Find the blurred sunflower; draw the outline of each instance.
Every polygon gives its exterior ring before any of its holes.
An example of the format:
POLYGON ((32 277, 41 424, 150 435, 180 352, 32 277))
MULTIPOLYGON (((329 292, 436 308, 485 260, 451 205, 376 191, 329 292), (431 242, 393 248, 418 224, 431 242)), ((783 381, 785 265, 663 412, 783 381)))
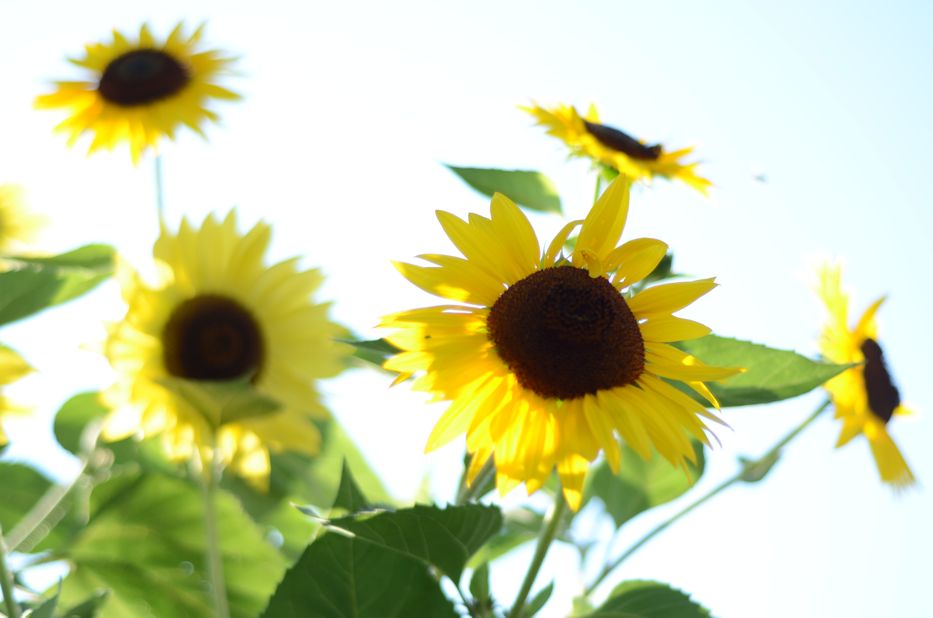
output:
POLYGON ((547 133, 563 141, 571 151, 571 155, 590 159, 596 163, 636 180, 650 180, 656 176, 668 179, 679 179, 706 196, 712 182, 696 174, 697 163, 683 163, 683 159, 693 151, 692 147, 669 152, 660 144, 648 145, 616 128, 602 124, 595 106, 591 105, 585 117, 580 116, 574 107, 562 104, 551 110, 535 105, 520 108, 536 118, 539 125, 546 127, 547 133))
POLYGON ((185 125, 204 137, 202 126, 204 120, 218 121, 218 115, 206 107, 209 100, 216 99, 236 100, 238 95, 216 83, 217 78, 228 71, 234 60, 215 50, 198 50, 204 27, 200 26, 189 36, 185 36, 180 22, 164 42, 157 41, 146 24, 142 26, 137 39, 133 41, 114 29, 112 42, 86 45, 84 56, 69 61, 92 72, 89 81, 57 81, 55 92, 37 97, 35 104, 39 109, 64 108, 70 115, 55 130, 69 134, 69 145, 73 145, 84 133, 94 133, 88 154, 102 148, 112 149, 121 142, 128 142, 135 164, 147 149, 156 147, 162 136, 174 139, 176 128, 185 125))
MULTIPOLYGON (((10 348, 0 345, 0 386, 5 386, 15 382, 32 372, 33 368, 21 357, 10 348)), ((16 404, 0 393, 0 448, 8 442, 2 426, 2 420, 5 415, 26 412, 27 408, 16 404)))
POLYGON ((24 205, 23 192, 19 186, 7 184, 2 184, 0 188, 0 253, 5 253, 21 245, 28 244, 34 240, 39 230, 44 224, 44 219, 29 212, 24 205))
POLYGON ((405 311, 384 317, 380 326, 395 330, 385 338, 403 351, 384 363, 402 379, 416 374, 413 387, 452 403, 429 436, 428 452, 466 432, 467 450, 474 456, 467 476, 470 483, 492 455, 498 488, 503 495, 524 481, 529 494, 541 487, 556 466, 569 506, 578 510, 587 466, 602 449, 610 466, 618 471, 620 460, 619 436, 646 459, 656 450, 678 466, 695 459, 691 438, 708 443, 706 420, 721 421, 667 380, 683 381, 714 405, 718 404, 703 382, 727 378, 740 370, 708 366, 668 343, 707 335, 708 327, 672 315, 715 287, 713 279, 657 285, 629 297, 622 293, 648 275, 664 256, 668 245, 658 240, 641 238, 616 246, 627 218, 630 180, 620 175, 606 190, 584 220, 568 223, 542 254, 534 230, 517 205, 499 193, 491 199, 491 219, 472 214, 466 222, 443 210, 436 213, 444 230, 465 258, 434 254, 418 256, 435 266, 395 264, 403 276, 420 288, 456 303, 405 311), (569 235, 582 222, 578 240, 569 258, 559 255, 569 235))
POLYGON ((103 436, 108 439, 161 434, 170 457, 187 460, 199 448, 206 461, 216 443, 221 461, 238 474, 261 485, 269 478, 269 450, 292 450, 313 454, 319 450, 320 433, 311 420, 329 417, 312 381, 340 373, 347 348, 333 339, 343 331, 328 319, 329 304, 314 304, 309 297, 324 279, 317 270, 298 271, 296 258, 265 267, 262 260, 270 238, 270 226, 259 223, 242 236, 237 233, 235 212, 220 222, 210 215, 197 230, 184 219, 176 236, 164 228, 152 251, 161 273, 154 285, 147 285, 138 273, 121 264, 118 273, 128 310, 124 320, 111 326, 104 351, 119 378, 104 394, 104 401, 114 409, 105 423, 103 436), (246 379, 256 392, 277 401, 282 406, 270 413, 238 415, 228 421, 208 418, 174 386, 175 382, 205 384, 246 379))
POLYGON ((824 358, 836 363, 856 363, 860 364, 831 379, 825 386, 834 404, 836 417, 843 423, 836 447, 841 447, 861 433, 868 441, 882 480, 898 488, 906 487, 914 483, 915 479, 906 461, 888 432, 887 425, 893 416, 911 413, 901 402, 899 391, 893 383, 877 335, 876 313, 885 299, 880 298, 870 305, 852 329, 848 327, 848 298, 841 288, 841 267, 826 265, 820 269, 819 293, 829 312, 829 319, 821 334, 820 346, 824 358))

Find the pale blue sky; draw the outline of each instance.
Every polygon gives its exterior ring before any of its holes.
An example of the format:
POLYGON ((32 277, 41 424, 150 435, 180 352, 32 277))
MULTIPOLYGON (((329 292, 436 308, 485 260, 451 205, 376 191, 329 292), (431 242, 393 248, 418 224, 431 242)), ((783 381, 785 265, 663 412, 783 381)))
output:
MULTIPOLYGON (((564 164, 564 150, 515 107, 526 102, 598 104, 606 123, 673 146, 694 144, 716 189, 711 201, 664 181, 636 192, 626 236, 653 235, 671 244, 679 271, 718 277, 722 286, 685 313, 722 333, 813 354, 824 313, 811 292, 813 266, 823 257, 841 258, 856 313, 882 293, 890 296, 880 315, 882 343, 903 395, 920 413, 892 427, 922 486, 900 497, 880 485, 864 439, 834 452, 837 427, 827 416, 803 435, 764 485, 734 490, 680 523, 630 561, 615 578, 658 578, 689 591, 721 618, 919 617, 933 614, 930 596, 933 501, 923 486, 933 483, 933 397, 929 390, 929 284, 932 191, 928 179, 933 139, 931 74, 933 7, 923 2, 615 2, 180 2, 140 3, 92 0, 0 3, 0 59, 5 81, 0 104, 0 181, 25 184, 33 206, 55 220, 44 240, 51 251, 97 240, 114 244, 137 263, 145 259, 156 233, 151 160, 132 168, 124 151, 87 158, 50 133, 56 116, 31 110, 31 100, 51 80, 78 76, 63 58, 107 36, 111 26, 130 32, 146 19, 162 35, 180 18, 192 25, 208 19, 207 42, 241 55, 241 76, 228 82, 246 96, 242 103, 220 107, 225 126, 211 128, 209 144, 189 134, 164 149, 168 219, 238 207, 244 225, 262 217, 275 226, 275 256, 301 255, 330 276, 323 297, 335 299, 334 316, 368 336, 381 313, 434 302, 398 277, 388 261, 450 248, 432 214, 437 207, 460 213, 488 208, 439 163, 540 169, 554 177, 570 214, 582 215, 593 192, 585 163, 564 164)), ((421 449, 439 411, 377 373, 357 371, 327 385, 334 414, 349 428, 398 496, 412 495, 429 469, 438 499, 448 498, 456 481, 460 445, 424 457, 421 449)), ((42 372, 18 391, 35 399, 45 419, 74 391, 107 385, 109 369, 91 349, 103 336, 101 320, 120 318, 118 295, 112 285, 73 305, 0 332, 0 339, 22 351, 42 372)), ((713 452, 701 489, 732 473, 736 453, 759 454, 821 401, 813 396, 769 408, 727 410, 722 449, 713 452)), ((573 555, 557 550, 540 581, 559 573, 556 601, 565 603, 579 588, 573 576, 556 569, 573 555)), ((42 455, 13 448, 63 476, 71 469, 46 438, 32 436, 42 455)), ((528 553, 497 571, 503 599, 512 596, 528 553)), ((678 505, 633 521, 619 548, 678 505)), ((555 216, 536 216, 540 239, 561 226, 555 216)), ((21 422, 13 437, 37 432, 21 422)))

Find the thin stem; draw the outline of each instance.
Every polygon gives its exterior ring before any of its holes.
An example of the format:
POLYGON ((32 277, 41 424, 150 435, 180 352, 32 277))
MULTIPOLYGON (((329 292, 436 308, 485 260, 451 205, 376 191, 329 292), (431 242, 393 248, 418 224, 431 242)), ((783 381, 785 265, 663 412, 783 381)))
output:
POLYGON ((0 528, 0 590, 2 592, 8 618, 20 618, 22 614, 18 605, 15 600, 13 595, 14 587, 14 580, 12 574, 8 569, 6 563, 7 547, 2 534, 2 528, 0 528))
POLYGON ((594 205, 598 200, 601 194, 603 178, 601 170, 597 171, 593 201, 594 205))
POLYGON ((25 516, 20 520, 7 537, 9 550, 27 552, 47 535, 64 514, 66 510, 61 508, 63 501, 80 485, 88 478, 87 472, 95 455, 101 428, 100 423, 92 423, 86 427, 80 438, 81 454, 79 458, 81 469, 72 482, 66 485, 54 485, 46 492, 25 516), (31 540, 30 545, 23 545, 27 540, 31 540), (56 517, 60 518, 47 526, 56 517), (35 534, 41 530, 40 535, 35 534))
MULTIPOLYGON (((210 589, 216 618, 229 618, 230 614, 226 592, 221 551, 219 541, 219 532, 217 526, 216 499, 216 490, 218 486, 221 474, 220 463, 216 455, 216 448, 211 448, 211 460, 208 464, 207 478, 200 474, 204 504, 206 543, 206 559, 210 589)), ((199 457, 197 451, 194 456, 199 457)))
POLYGON ((651 530, 611 563, 606 564, 594 581, 585 589, 584 596, 589 596, 608 575, 651 540, 670 526, 700 506, 735 484, 744 480, 746 473, 749 469, 773 463, 781 450, 822 414, 825 409, 831 404, 828 398, 801 423, 776 443, 762 456, 756 460, 748 462, 734 475, 721 483, 699 498, 685 507, 651 530))
POLYGON ((508 618, 521 618, 525 608, 524 606, 539 571, 547 554, 549 548, 556 536, 565 512, 567 508, 567 504, 564 498, 562 489, 558 489, 553 508, 548 522, 539 538, 533 557, 521 586, 519 593, 508 614, 508 618))
POLYGON ((161 154, 157 154, 154 158, 154 174, 155 182, 156 204, 158 218, 161 225, 165 220, 164 213, 164 194, 163 185, 162 162, 161 154))
POLYGON ((468 472, 468 468, 464 470, 455 504, 462 505, 478 498, 485 487, 495 474, 495 464, 491 456, 477 474, 472 483, 468 486, 466 480, 468 472))

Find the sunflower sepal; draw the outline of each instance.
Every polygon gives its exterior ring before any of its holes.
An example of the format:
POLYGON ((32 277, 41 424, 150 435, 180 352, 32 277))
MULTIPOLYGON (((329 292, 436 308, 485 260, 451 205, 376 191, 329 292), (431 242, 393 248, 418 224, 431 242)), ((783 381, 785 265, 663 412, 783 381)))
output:
POLYGON ((228 424, 270 415, 280 410, 282 406, 277 400, 256 390, 247 378, 225 381, 190 380, 171 376, 164 376, 154 380, 159 384, 186 402, 201 415, 211 428, 216 429, 228 424))

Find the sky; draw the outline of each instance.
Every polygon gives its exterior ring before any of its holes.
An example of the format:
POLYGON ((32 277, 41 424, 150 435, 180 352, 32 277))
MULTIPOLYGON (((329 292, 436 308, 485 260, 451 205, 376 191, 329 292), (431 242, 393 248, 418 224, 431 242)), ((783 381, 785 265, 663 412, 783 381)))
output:
MULTIPOLYGON (((626 563, 613 579, 660 579, 688 591, 720 618, 933 616, 930 596, 933 502, 926 488, 933 480, 933 397, 929 390, 929 267, 933 262, 930 170, 933 6, 920 2, 627 2, 283 2, 56 2, 0 3, 0 59, 5 81, 0 99, 0 181, 23 184, 33 209, 51 218, 42 246, 56 252, 91 242, 110 242, 135 264, 145 264, 157 232, 151 158, 134 168, 124 150, 87 157, 51 131, 58 116, 32 110, 32 99, 56 80, 80 75, 64 61, 116 28, 130 33, 146 20, 162 36, 179 20, 208 23, 206 43, 239 55, 238 74, 224 83, 245 95, 242 102, 217 107, 223 124, 209 128, 207 142, 189 133, 162 148, 168 221, 237 208, 243 228, 261 218, 274 225, 273 259, 298 255, 329 277, 319 297, 334 301, 332 316, 369 338, 381 314, 435 302, 399 277, 389 261, 451 250, 433 211, 487 212, 488 202, 458 181, 442 164, 542 170, 555 180, 569 217, 580 217, 590 205, 593 179, 584 161, 567 162, 561 144, 545 135, 517 105, 596 102, 606 123, 673 147, 693 144, 715 189, 709 200, 681 185, 661 181, 634 191, 626 237, 651 236, 669 242, 678 271, 717 278, 721 286, 683 313, 723 334, 814 355, 824 313, 813 292, 815 266, 825 259, 841 260, 855 315, 884 293, 888 298, 879 315, 881 342, 903 397, 919 414, 892 423, 892 432, 921 484, 900 496, 880 484, 864 439, 834 451, 838 426, 826 415, 794 442, 765 484, 735 488, 680 522, 626 563)), ((36 416, 9 428, 15 443, 6 456, 28 459, 64 479, 76 468, 45 433, 54 410, 74 392, 105 387, 112 375, 98 350, 106 323, 123 315, 117 288, 108 284, 77 302, 0 331, 0 340, 22 352, 41 372, 10 391, 36 403, 36 416)), ((426 476, 438 501, 451 498, 463 443, 424 456, 423 445, 441 410, 376 371, 359 369, 324 385, 330 406, 398 497, 413 496, 426 476)), ((737 454, 759 455, 823 400, 817 393, 774 406, 730 409, 698 493, 734 473, 737 454)), ((571 550, 557 546, 538 582, 559 578, 551 616, 565 615, 580 582, 562 566, 574 562, 571 550)), ((531 553, 530 547, 494 571, 502 599, 512 598, 531 553)), ((689 501, 688 497, 635 520, 621 533, 616 552, 689 501)), ((563 224, 555 215, 533 215, 539 238, 548 238, 563 224)))

